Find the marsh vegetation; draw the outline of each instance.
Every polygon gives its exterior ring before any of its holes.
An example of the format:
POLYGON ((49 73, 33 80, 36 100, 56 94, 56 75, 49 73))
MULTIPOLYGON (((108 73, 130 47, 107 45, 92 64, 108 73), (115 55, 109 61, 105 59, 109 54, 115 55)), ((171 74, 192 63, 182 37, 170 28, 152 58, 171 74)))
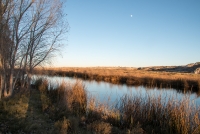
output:
POLYGON ((163 99, 162 96, 153 97, 147 95, 145 99, 143 96, 125 95, 120 97, 120 101, 111 106, 105 103, 101 103, 94 97, 90 95, 81 81, 77 81, 73 84, 64 82, 58 83, 56 87, 46 79, 40 79, 36 80, 33 84, 31 90, 23 89, 16 91, 14 96, 8 99, 8 98, 0 102, 0 120, 0 124, 4 126, 0 130, 3 133, 7 132, 28 133, 80 133, 109 133, 117 133, 121 134, 128 133, 135 133, 142 134, 146 133, 155 134, 159 133, 174 134, 198 134, 200 131, 199 108, 186 97, 178 101, 174 98, 169 99, 163 103, 163 99))
POLYGON ((72 77, 77 78, 81 78, 84 80, 88 80, 103 81, 115 84, 124 84, 132 86, 143 86, 153 88, 173 88, 178 90, 182 90, 184 92, 190 91, 198 93, 200 89, 200 74, 188 73, 167 72, 151 71, 139 70, 136 68, 116 67, 112 68, 106 67, 90 67, 84 68, 67 67, 65 68, 52 68, 38 69, 34 72, 37 74, 42 74, 62 76, 72 77))

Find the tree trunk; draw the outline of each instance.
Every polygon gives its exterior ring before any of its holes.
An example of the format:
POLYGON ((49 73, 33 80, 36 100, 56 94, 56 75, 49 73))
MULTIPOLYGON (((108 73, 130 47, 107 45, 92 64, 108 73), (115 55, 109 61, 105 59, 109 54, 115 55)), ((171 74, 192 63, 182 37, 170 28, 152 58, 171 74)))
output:
POLYGON ((25 76, 24 72, 21 72, 21 77, 20 75, 21 79, 21 86, 22 88, 25 87, 25 76))
POLYGON ((4 88, 4 97, 7 97, 8 95, 8 93, 7 88, 4 88))
POLYGON ((14 73, 13 69, 11 69, 10 76, 9 85, 8 96, 11 96, 13 92, 13 71, 14 73))
POLYGON ((1 78, 0 79, 1 79, 0 92, 0 100, 1 100, 3 88, 4 88, 4 79, 2 74, 1 73, 1 78))
POLYGON ((27 73, 28 77, 27 86, 29 88, 31 84, 31 79, 33 70, 34 69, 30 68, 28 74, 27 73))
POLYGON ((0 69, 0 77, 1 81, 0 86, 0 100, 2 96, 2 93, 5 89, 6 78, 6 74, 5 71, 6 73, 5 69, 4 65, 5 67, 4 60, 5 59, 1 58, 0 69))

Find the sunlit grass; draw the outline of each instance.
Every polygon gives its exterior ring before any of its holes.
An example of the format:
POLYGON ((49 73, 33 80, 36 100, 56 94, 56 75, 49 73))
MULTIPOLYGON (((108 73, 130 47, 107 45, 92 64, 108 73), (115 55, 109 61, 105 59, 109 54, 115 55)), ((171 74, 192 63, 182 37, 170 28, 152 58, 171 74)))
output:
POLYGON ((51 75, 58 75, 63 76, 76 77, 88 80, 104 81, 116 84, 124 84, 137 86, 141 85, 149 87, 167 88, 171 88, 180 89, 183 91, 191 91, 198 92, 200 89, 200 74, 186 73, 165 72, 138 70, 135 68, 121 68, 97 67, 90 67, 84 68, 72 67, 68 67, 66 68, 47 68, 44 70, 39 69, 35 72, 51 75))

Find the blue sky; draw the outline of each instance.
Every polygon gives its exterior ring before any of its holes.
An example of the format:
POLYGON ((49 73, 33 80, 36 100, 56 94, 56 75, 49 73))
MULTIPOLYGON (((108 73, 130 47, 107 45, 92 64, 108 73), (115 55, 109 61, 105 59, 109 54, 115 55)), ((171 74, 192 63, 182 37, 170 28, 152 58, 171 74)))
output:
POLYGON ((64 11, 67 15, 67 19, 70 26, 70 30, 66 37, 65 44, 67 44, 62 50, 62 56, 60 56, 55 59, 54 66, 59 66, 66 67, 64 66, 79 67, 102 66, 122 66, 131 67, 167 65, 183 65, 195 62, 200 61, 200 0, 67 0, 64 11))

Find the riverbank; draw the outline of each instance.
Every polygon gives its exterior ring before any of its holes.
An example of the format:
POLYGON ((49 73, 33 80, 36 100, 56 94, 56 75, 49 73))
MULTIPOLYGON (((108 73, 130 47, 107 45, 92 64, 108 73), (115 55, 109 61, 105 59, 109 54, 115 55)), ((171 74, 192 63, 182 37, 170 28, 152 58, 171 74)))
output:
MULTIPOLYGON (((92 98, 90 105, 87 105, 87 93, 82 84, 78 82, 71 86, 63 83, 55 89, 50 88, 48 91, 48 86, 50 83, 44 79, 38 79, 32 87, 32 89, 19 89, 15 91, 14 95, 9 98, 3 98, 0 102, 0 133, 15 133, 24 134, 28 133, 45 134, 64 134, 68 133, 73 134, 81 133, 88 134, 92 134, 96 133, 103 134, 109 134, 114 133, 123 134, 129 132, 136 132, 139 134, 145 134, 144 130, 142 129, 140 125, 133 128, 129 129, 125 127, 121 128, 112 125, 113 120, 107 121, 109 120, 102 117, 106 117, 101 109, 100 111, 100 106, 96 107, 93 105, 92 98)), ((113 115, 112 119, 115 117, 113 115)))
POLYGON ((83 68, 73 67, 66 67, 64 68, 52 68, 38 69, 34 72, 37 73, 42 74, 53 75, 64 76, 82 78, 80 79, 88 80, 103 81, 115 84, 124 84, 132 86, 143 86, 151 88, 172 88, 176 89, 181 90, 184 92, 190 91, 198 93, 200 92, 200 74, 188 73, 168 72, 158 71, 154 71, 138 70, 138 68, 116 67, 112 68, 106 67, 87 67, 83 68))
POLYGON ((30 90, 24 89, 18 89, 12 97, 4 99, 0 103, 0 133, 53 133, 57 134, 64 133, 70 133, 74 134, 79 133, 94 134, 92 133, 107 134, 122 134, 126 133, 128 134, 132 133, 143 134, 155 134, 159 133, 168 134, 184 134, 188 133, 197 134, 200 132, 200 116, 199 109, 186 97, 179 101, 172 98, 165 102, 162 102, 164 98, 160 97, 146 96, 148 98, 144 98, 141 96, 136 96, 126 95, 120 98, 119 102, 113 105, 112 107, 104 103, 100 103, 93 97, 88 95, 87 91, 81 81, 76 81, 74 84, 62 82, 56 87, 46 79, 37 79, 30 90))

